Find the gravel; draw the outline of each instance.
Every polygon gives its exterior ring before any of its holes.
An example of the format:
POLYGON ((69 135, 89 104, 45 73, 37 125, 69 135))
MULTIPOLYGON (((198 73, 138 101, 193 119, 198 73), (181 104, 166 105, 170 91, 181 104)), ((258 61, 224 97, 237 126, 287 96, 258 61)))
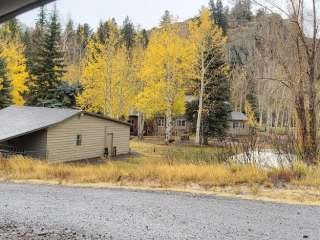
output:
POLYGON ((54 186, 0 183, 0 239, 99 239, 182 239, 257 240, 275 239, 279 240, 320 239, 320 207, 279 204, 219 197, 197 196, 190 194, 125 190, 121 189, 107 189, 77 188, 54 186))

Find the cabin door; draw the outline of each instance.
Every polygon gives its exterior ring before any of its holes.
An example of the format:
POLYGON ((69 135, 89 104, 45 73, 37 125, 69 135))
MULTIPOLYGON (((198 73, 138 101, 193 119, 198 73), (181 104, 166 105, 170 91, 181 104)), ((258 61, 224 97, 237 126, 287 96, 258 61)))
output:
POLYGON ((105 154, 104 152, 105 157, 109 157, 113 156, 113 133, 108 133, 106 128, 105 135, 105 154))

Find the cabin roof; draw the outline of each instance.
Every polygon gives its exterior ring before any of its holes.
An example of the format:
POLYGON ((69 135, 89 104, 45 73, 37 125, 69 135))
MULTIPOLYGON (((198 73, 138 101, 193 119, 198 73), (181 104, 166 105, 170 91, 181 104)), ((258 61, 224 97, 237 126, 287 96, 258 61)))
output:
POLYGON ((90 113, 83 112, 82 110, 72 109, 49 108, 41 107, 17 106, 11 106, 4 109, 0 110, 0 141, 4 141, 34 132, 44 129, 62 122, 66 120, 82 113, 86 114, 90 116, 106 120, 111 121, 130 126, 129 124, 124 122, 101 115, 90 113))
POLYGON ((231 112, 231 120, 234 121, 246 121, 248 120, 246 115, 244 113, 240 112, 231 112))

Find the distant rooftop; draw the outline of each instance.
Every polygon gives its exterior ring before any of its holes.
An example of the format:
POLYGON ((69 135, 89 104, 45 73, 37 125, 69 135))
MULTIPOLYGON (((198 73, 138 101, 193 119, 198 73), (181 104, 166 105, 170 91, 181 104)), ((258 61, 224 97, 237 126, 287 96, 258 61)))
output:
POLYGON ((231 119, 234 121, 247 121, 247 117, 244 113, 240 112, 231 112, 231 119))

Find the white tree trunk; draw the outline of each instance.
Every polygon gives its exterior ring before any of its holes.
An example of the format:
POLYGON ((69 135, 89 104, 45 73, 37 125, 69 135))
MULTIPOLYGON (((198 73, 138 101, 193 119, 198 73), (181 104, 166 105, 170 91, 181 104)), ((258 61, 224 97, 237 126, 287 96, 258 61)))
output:
POLYGON ((165 143, 168 144, 169 144, 172 139, 172 110, 170 106, 166 111, 166 120, 165 127, 166 125, 165 132, 165 143))
POLYGON ((143 139, 144 135, 144 115, 141 113, 139 113, 138 118, 138 137, 139 139, 143 139))
POLYGON ((199 145, 200 143, 200 136, 202 117, 203 105, 204 87, 205 68, 204 63, 204 58, 203 53, 202 51, 201 62, 201 82, 199 98, 199 102, 197 119, 196 128, 196 135, 195 144, 199 145))

